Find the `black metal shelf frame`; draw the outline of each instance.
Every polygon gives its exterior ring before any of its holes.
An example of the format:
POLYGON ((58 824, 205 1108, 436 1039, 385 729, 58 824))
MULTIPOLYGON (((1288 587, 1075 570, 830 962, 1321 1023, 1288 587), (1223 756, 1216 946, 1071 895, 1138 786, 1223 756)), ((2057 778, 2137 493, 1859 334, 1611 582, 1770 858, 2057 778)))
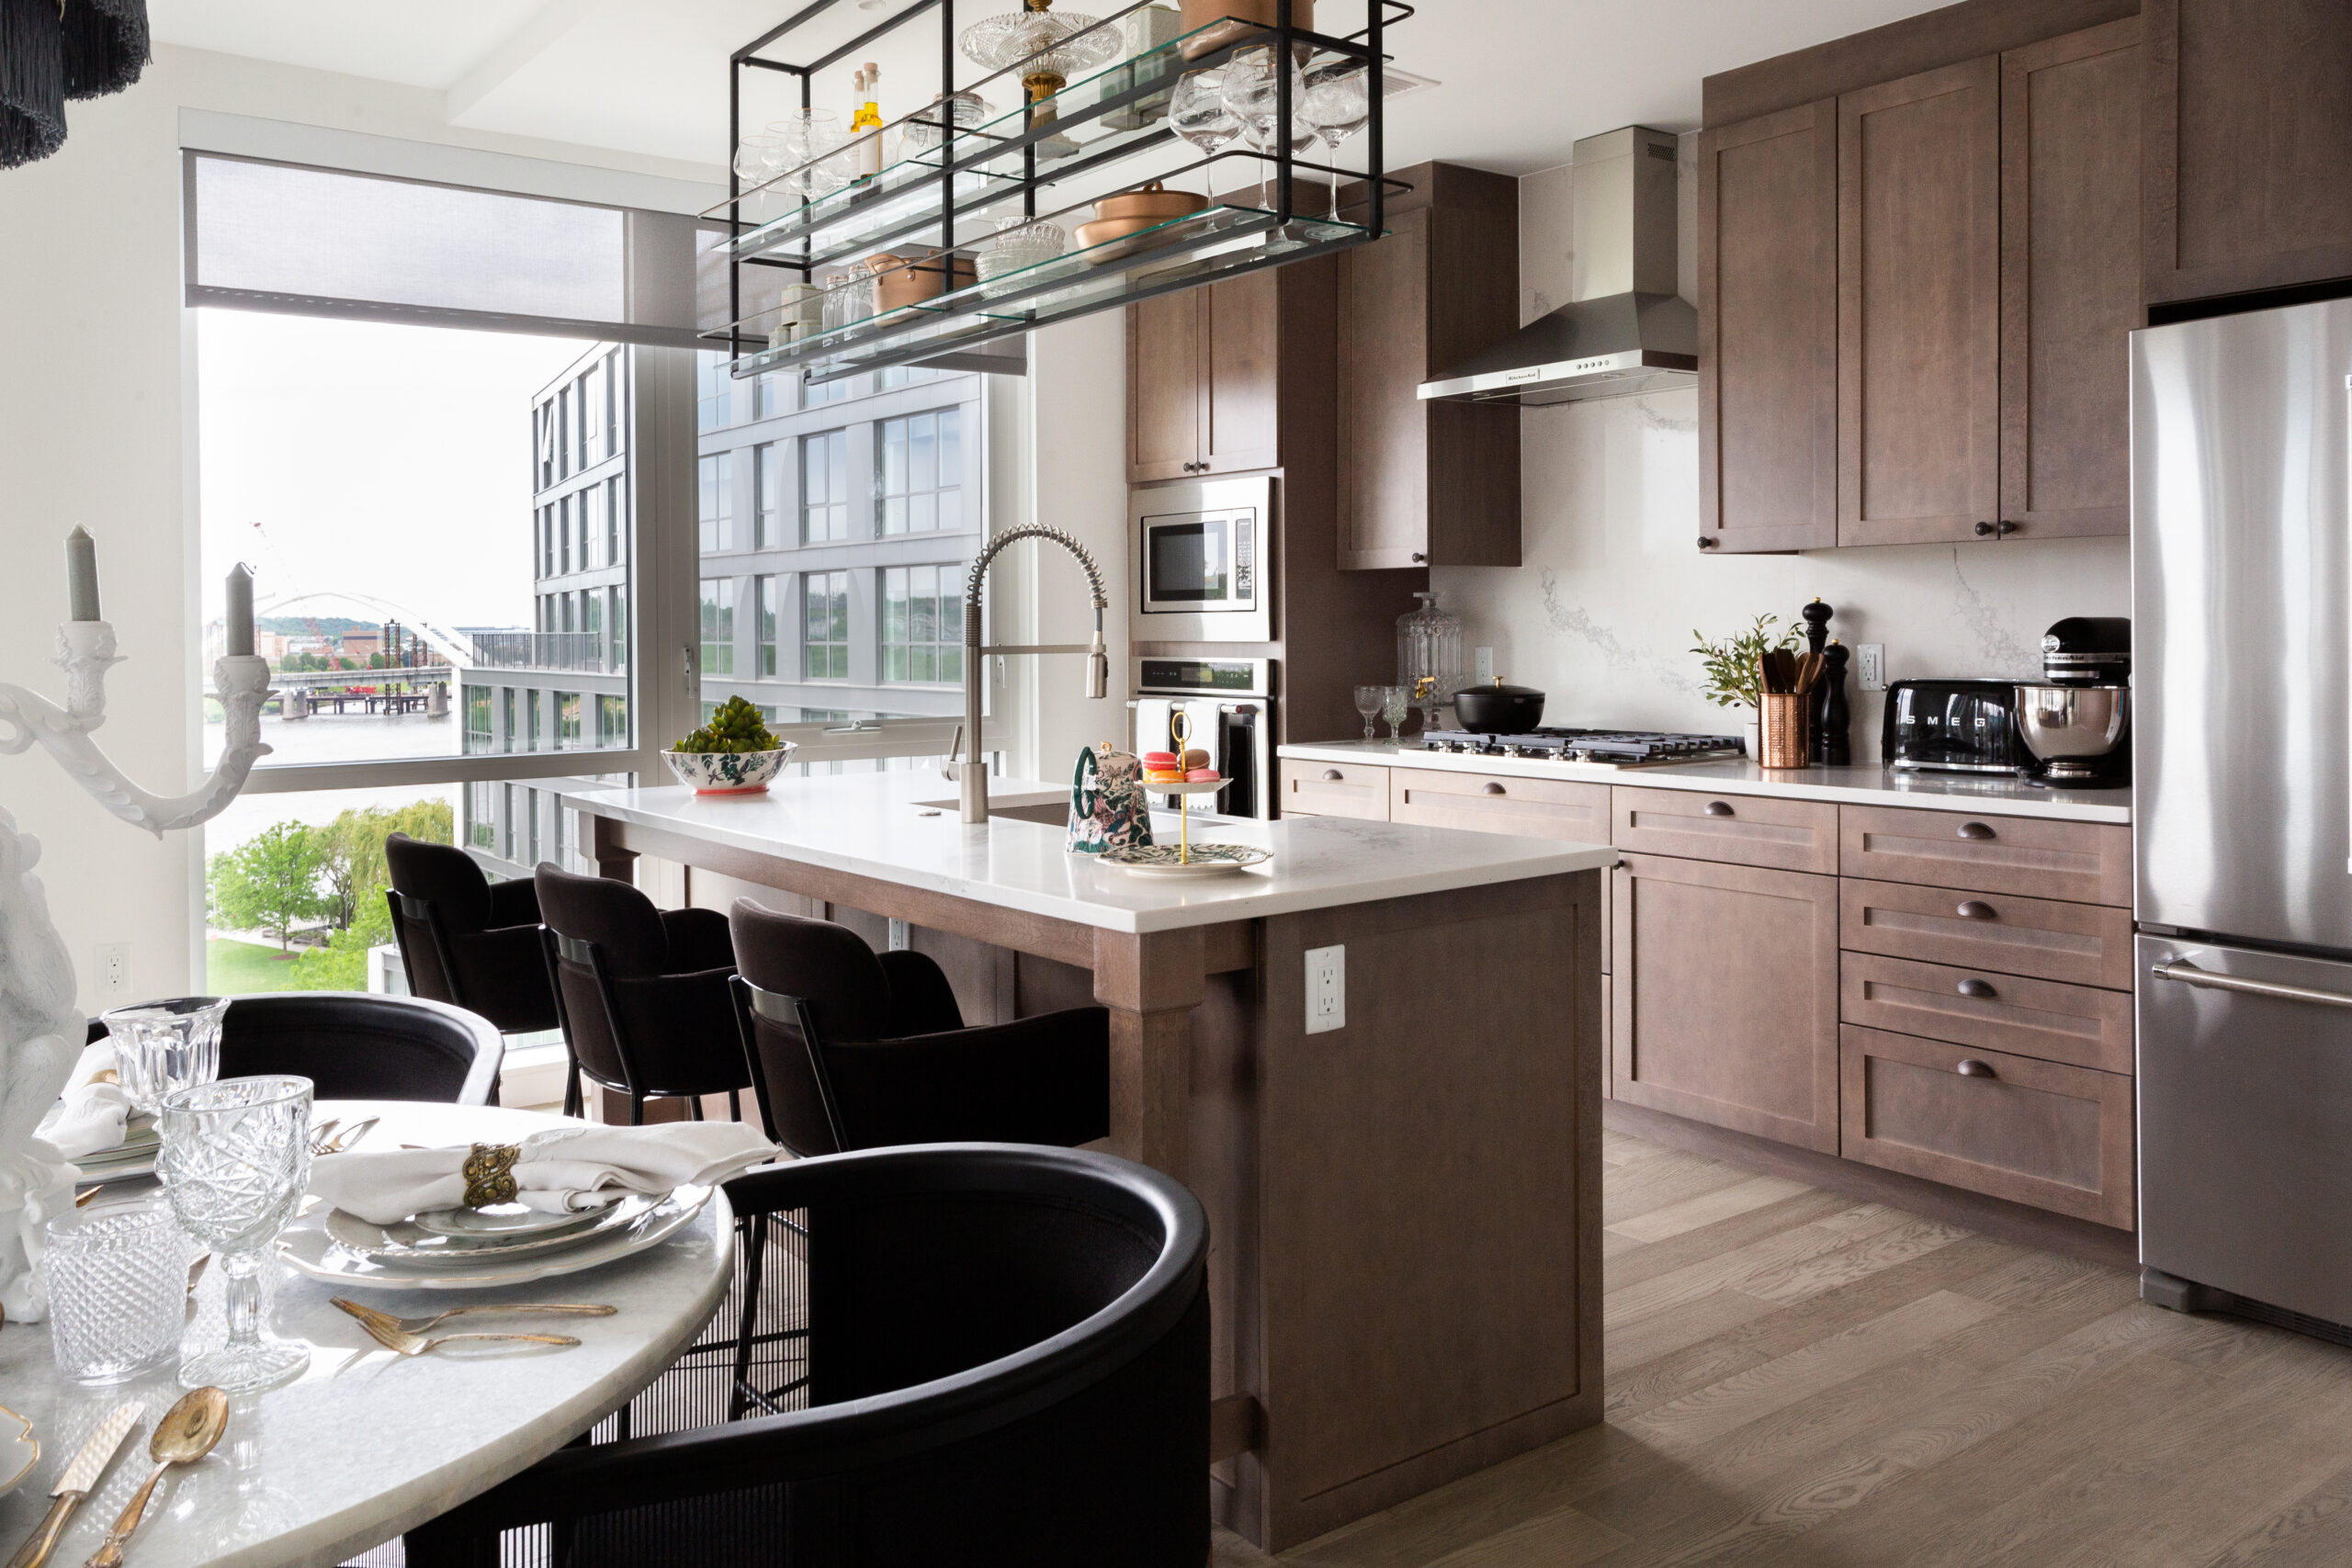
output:
MULTIPOLYGON (((1294 59, 1295 47, 1364 62, 1369 114, 1364 132, 1367 207, 1360 224, 1318 226, 1354 231, 1295 246, 1267 246, 1261 259, 1217 272, 1220 276, 1297 259, 1383 233, 1387 186, 1385 163, 1385 32, 1415 11, 1405 0, 1367 0, 1366 26, 1342 37, 1295 27, 1292 0, 1276 0, 1274 27, 1238 17, 1251 32, 1105 94, 1100 81, 1128 62, 1107 65, 1080 85, 1095 86, 1092 101, 1065 113, 1051 98, 1022 102, 1020 130, 981 137, 956 123, 956 0, 921 0, 813 59, 795 64, 762 54, 843 2, 812 0, 795 14, 731 54, 729 76, 729 197, 723 205, 729 255, 729 321, 705 338, 726 346, 741 376, 803 362, 828 379, 887 363, 914 363, 921 352, 905 346, 844 366, 841 333, 820 333, 798 354, 745 334, 743 266, 783 267, 808 278, 816 268, 939 226, 935 254, 916 266, 946 272, 944 304, 955 305, 958 219, 1019 196, 1025 217, 1036 217, 1040 190, 1176 140, 1165 121, 1097 150, 1057 161, 1040 177, 1036 145, 1049 137, 1171 89, 1178 71, 1212 67, 1243 48, 1272 43, 1277 59, 1294 59), (855 221, 860 203, 800 197, 800 220, 746 222, 744 197, 779 185, 797 171, 785 171, 748 191, 734 164, 741 145, 744 72, 758 69, 798 77, 801 107, 812 107, 814 76, 935 10, 940 31, 940 99, 871 133, 878 141, 913 122, 938 127, 936 202, 820 250, 820 236, 855 221), (1021 175, 989 175, 985 168, 1018 152, 1021 175), (958 197, 957 176, 982 175, 982 188, 958 197), (755 254, 746 254, 745 236, 758 232, 755 254), (797 243, 797 254, 776 254, 797 243)), ((1297 219, 1295 176, 1301 167, 1340 179, 1341 170, 1300 160, 1284 134, 1270 153, 1229 149, 1202 160, 1200 166, 1237 155, 1272 168, 1258 188, 1274 193, 1268 219, 1250 227, 1283 233, 1297 219)), ((983 299, 970 312, 998 318, 955 337, 957 349, 1027 329, 1032 321, 990 310, 983 299)), ((1105 298, 1076 314, 1111 308, 1184 285, 1166 281, 1105 298)), ((1293 124, 1293 72, 1276 73, 1276 124, 1293 124)), ((971 91, 1024 74, 1034 56, 966 85, 971 91)), ((1135 0, 1084 30, 1113 28, 1153 0, 1135 0)), ((898 192, 915 192, 935 176, 925 172, 898 186, 898 192)))

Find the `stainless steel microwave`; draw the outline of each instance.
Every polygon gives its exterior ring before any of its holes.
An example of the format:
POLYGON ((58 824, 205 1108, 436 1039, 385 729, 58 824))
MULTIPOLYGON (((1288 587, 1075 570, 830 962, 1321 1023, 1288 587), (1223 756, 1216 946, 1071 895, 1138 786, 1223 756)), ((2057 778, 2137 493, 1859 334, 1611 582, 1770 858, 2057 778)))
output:
POLYGON ((1271 588, 1267 576, 1272 520, 1273 479, 1264 476, 1194 480, 1131 491, 1131 543, 1138 592, 1132 636, 1138 641, 1271 642, 1271 588))

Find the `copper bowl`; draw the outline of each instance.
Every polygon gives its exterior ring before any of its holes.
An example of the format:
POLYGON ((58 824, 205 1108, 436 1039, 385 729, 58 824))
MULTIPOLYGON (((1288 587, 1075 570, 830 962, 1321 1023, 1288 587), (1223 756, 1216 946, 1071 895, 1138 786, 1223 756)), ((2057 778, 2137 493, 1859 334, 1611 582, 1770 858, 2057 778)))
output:
MULTIPOLYGON (((1196 59, 1235 40, 1274 27, 1277 19, 1277 0, 1181 0, 1181 31, 1188 35, 1179 48, 1185 59, 1196 59)), ((1314 0, 1293 0, 1292 22, 1295 28, 1312 30, 1315 25, 1314 0)))
MULTIPOLYGON (((1077 226, 1072 234, 1079 248, 1092 249, 1202 210, 1210 205, 1206 197, 1191 192, 1165 190, 1157 181, 1138 189, 1106 197, 1095 203, 1096 220, 1077 226)), ((1127 253, 1123 249, 1089 257, 1098 265, 1114 260, 1127 253)))
MULTIPOLYGON (((949 275, 936 254, 912 258, 886 254, 867 257, 865 264, 876 278, 876 311, 886 312, 931 299, 946 291, 949 275)), ((972 259, 957 255, 952 259, 953 287, 959 289, 978 280, 972 259)))

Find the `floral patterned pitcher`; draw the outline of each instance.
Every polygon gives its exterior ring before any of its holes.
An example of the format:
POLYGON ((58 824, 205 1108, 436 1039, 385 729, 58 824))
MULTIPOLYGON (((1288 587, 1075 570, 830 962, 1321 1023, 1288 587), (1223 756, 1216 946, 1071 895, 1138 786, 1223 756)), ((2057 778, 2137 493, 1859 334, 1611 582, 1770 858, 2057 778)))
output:
POLYGON ((1072 784, 1067 852, 1097 854, 1116 847, 1150 845, 1153 841, 1139 758, 1106 743, 1098 748, 1082 749, 1077 760, 1072 784))

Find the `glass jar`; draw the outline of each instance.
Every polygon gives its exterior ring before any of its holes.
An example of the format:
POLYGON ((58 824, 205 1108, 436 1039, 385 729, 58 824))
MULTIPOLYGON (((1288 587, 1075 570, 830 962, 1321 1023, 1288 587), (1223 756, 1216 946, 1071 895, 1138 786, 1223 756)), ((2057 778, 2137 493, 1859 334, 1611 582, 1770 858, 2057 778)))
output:
POLYGON ((1437 728, 1437 711, 1451 702, 1453 693, 1464 677, 1462 623, 1458 617, 1438 607, 1435 592, 1416 592, 1419 606, 1397 620, 1398 682, 1413 694, 1411 701, 1424 711, 1423 732, 1437 728))

